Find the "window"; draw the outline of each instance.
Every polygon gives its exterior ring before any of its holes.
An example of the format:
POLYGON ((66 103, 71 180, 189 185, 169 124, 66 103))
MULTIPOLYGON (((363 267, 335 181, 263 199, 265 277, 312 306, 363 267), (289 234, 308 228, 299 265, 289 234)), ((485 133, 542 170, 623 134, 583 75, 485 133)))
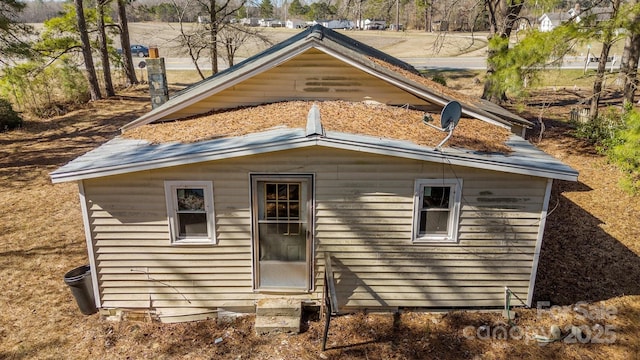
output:
POLYGON ((461 193, 462 179, 418 179, 416 183, 414 203, 414 221, 413 240, 417 242, 426 241, 448 241, 453 242, 457 241, 457 232, 461 193))
POLYGON ((205 181, 167 181, 165 184, 165 192, 172 244, 215 244, 215 237, 213 197, 212 183, 205 181))

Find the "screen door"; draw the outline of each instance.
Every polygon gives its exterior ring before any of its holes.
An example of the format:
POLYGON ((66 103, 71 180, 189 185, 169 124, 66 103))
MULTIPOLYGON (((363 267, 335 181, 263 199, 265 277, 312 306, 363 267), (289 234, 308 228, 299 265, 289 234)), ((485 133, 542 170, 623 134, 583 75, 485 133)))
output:
POLYGON ((276 290, 305 291, 310 289, 311 247, 311 234, 312 176, 254 176, 252 180, 253 189, 253 204, 254 264, 255 284, 257 289, 266 290, 276 290))

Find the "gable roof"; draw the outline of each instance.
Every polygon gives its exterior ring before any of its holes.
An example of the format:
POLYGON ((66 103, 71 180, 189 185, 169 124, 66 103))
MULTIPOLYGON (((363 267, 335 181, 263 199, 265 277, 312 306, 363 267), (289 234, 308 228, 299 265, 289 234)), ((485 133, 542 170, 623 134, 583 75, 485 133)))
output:
MULTIPOLYGON (((53 183, 80 180, 153 169, 198 163, 305 147, 325 147, 492 170, 510 173, 577 181, 578 173, 560 161, 539 150, 522 138, 507 131, 519 117, 496 105, 462 95, 424 78, 410 65, 338 33, 317 25, 239 64, 191 86, 177 94, 166 103, 123 127, 123 134, 51 173, 53 183), (341 71, 357 69, 345 77, 347 82, 365 82, 369 86, 363 93, 378 91, 378 95, 385 96, 388 91, 411 95, 400 99, 418 99, 419 105, 431 104, 437 110, 453 99, 462 104, 461 128, 447 143, 446 148, 439 148, 445 135, 422 124, 424 109, 414 110, 409 103, 397 119, 388 114, 399 111, 400 107, 367 100, 350 101, 354 105, 352 113, 366 117, 368 122, 359 123, 346 105, 335 104, 333 92, 321 90, 304 94, 301 99, 279 99, 280 103, 267 104, 261 103, 243 107, 210 109, 211 99, 221 97, 234 98, 226 93, 243 82, 261 86, 273 78, 272 71, 287 62, 295 83, 299 61, 309 63, 306 74, 314 78, 304 86, 337 82, 337 78, 315 80, 316 60, 320 60, 329 68, 341 71), (306 110, 302 114, 287 107, 284 113, 277 114, 269 113, 270 105, 293 104, 298 100, 306 110), (166 122, 175 118, 184 118, 184 108, 203 102, 208 106, 196 106, 191 120, 166 122), (188 139, 181 134, 180 125, 190 133, 205 129, 203 134, 188 139), (243 116, 238 125, 230 123, 238 113, 243 116), (167 138, 152 138, 163 131, 171 135, 167 138), (491 145, 491 137, 499 134, 498 145, 491 145), (349 124, 338 124, 339 120, 349 124), (382 91, 376 88, 386 86, 382 91)), ((353 99, 353 92, 338 90, 335 97, 353 99)), ((532 124, 522 118, 520 125, 532 124)), ((265 92, 276 92, 266 85, 265 92)))
MULTIPOLYGON (((456 100, 461 103, 464 116, 481 120, 508 128, 514 123, 524 127, 532 127, 532 123, 523 118, 505 111, 497 105, 490 105, 485 101, 469 97, 460 98, 459 94, 453 94, 450 89, 424 78, 409 64, 367 45, 320 25, 316 25, 248 59, 195 84, 175 94, 169 101, 137 119, 122 127, 123 132, 153 122, 173 120, 210 111, 211 107, 202 107, 197 105, 250 79, 266 73, 306 53, 322 53, 385 83, 429 104, 434 108, 441 108, 450 101, 456 100)), ((303 93, 294 100, 309 100, 309 94, 303 93)), ((241 104, 252 105, 260 104, 260 99, 256 99, 254 104, 241 104)), ((337 99, 342 94, 335 94, 337 99)))

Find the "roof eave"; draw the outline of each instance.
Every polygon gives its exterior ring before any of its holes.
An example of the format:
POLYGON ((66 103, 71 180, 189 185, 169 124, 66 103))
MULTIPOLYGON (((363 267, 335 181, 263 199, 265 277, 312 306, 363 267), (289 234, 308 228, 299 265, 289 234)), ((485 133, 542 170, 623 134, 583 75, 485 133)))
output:
POLYGON ((360 135, 347 134, 335 132, 327 132, 326 136, 319 135, 305 136, 305 132, 297 129, 277 133, 287 135, 286 139, 273 141, 265 137, 262 143, 252 143, 247 145, 197 153, 187 153, 176 156, 151 160, 146 160, 134 163, 71 171, 61 171, 64 167, 49 174, 53 183, 57 183, 81 180, 155 169, 192 164, 202 162, 219 160, 312 146, 317 145, 333 148, 406 158, 423 161, 428 161, 518 174, 572 181, 577 181, 578 173, 567 166, 562 170, 539 167, 535 167, 503 161, 509 157, 504 155, 498 156, 481 155, 450 149, 439 150, 414 144, 406 141, 392 140, 360 135))

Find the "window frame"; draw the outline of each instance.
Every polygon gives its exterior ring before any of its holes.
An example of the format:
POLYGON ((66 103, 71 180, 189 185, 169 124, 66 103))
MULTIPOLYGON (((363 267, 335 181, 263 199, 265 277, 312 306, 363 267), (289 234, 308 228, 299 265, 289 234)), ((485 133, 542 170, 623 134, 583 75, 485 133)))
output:
POLYGON ((211 181, 165 181, 165 194, 170 237, 172 245, 213 245, 217 243, 215 228, 215 215, 214 208, 213 185, 211 181), (202 189, 203 191, 206 220, 207 236, 180 236, 179 231, 178 204, 177 189, 202 189))
POLYGON ((451 178, 445 179, 416 179, 414 190, 414 205, 413 222, 412 241, 415 243, 422 243, 445 242, 449 243, 458 241, 458 228, 461 204, 462 190, 462 179, 451 178), (425 186, 436 187, 450 187, 449 206, 449 216, 447 222, 447 234, 428 234, 420 235, 420 215, 422 208, 422 204, 425 186))

